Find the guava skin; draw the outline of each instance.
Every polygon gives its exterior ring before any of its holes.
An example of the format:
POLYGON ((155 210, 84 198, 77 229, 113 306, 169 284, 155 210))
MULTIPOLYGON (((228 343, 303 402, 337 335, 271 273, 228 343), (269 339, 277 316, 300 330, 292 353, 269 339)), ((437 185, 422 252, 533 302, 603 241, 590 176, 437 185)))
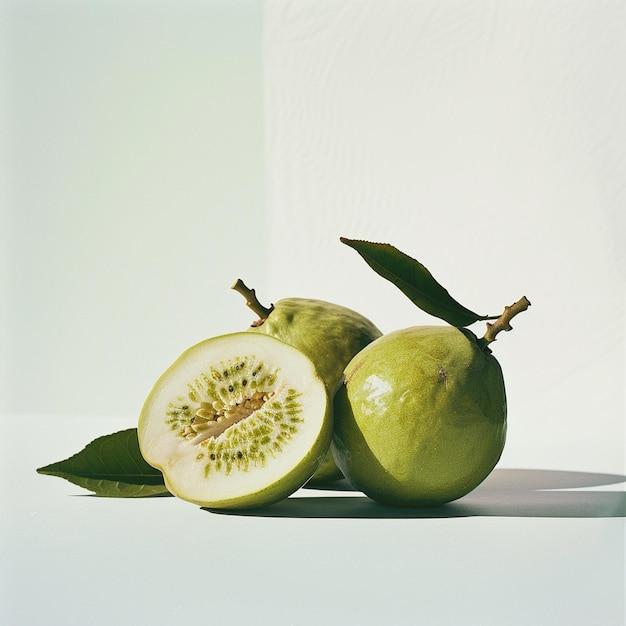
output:
POLYGON ((313 476, 306 482, 306 486, 313 487, 320 487, 344 478, 343 474, 336 464, 330 449, 330 441, 329 446, 325 455, 321 463, 318 467, 313 476))
POLYGON ((365 347, 345 368, 345 380, 335 396, 335 417, 332 449, 336 463, 352 485, 379 503, 400 506, 435 506, 458 499, 471 491, 487 477, 499 460, 505 444, 507 407, 503 376, 499 363, 489 352, 482 349, 471 331, 450 326, 424 326, 410 328, 389 333, 365 347))
POLYGON ((269 316, 261 325, 251 328, 252 331, 271 335, 297 348, 311 359, 332 395, 342 379, 345 365, 364 347, 382 335, 381 331, 370 321, 355 311, 339 305, 319 300, 300 298, 289 298, 278 301, 269 316))
MULTIPOLYGON (((325 384, 331 400, 342 380, 344 367, 360 350, 382 335, 381 331, 369 320, 354 310, 332 303, 320 300, 300 298, 287 298, 276 303, 273 310, 261 325, 250 328, 251 331, 268 334, 297 348, 311 359, 325 384)), ((323 462, 308 484, 316 486, 342 479, 343 475, 337 466, 329 450, 323 462)))

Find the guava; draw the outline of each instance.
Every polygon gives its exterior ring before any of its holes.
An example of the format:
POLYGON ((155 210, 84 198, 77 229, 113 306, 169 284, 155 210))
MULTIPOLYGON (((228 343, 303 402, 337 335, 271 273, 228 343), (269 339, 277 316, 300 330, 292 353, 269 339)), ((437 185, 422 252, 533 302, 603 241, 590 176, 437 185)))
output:
MULTIPOLYGON (((284 298, 268 309, 258 302, 254 290, 247 288, 240 279, 232 287, 246 297, 248 305, 260 317, 248 331, 275 337, 297 348, 310 358, 324 382, 331 400, 343 378, 343 370, 352 357, 368 344, 382 335, 381 331, 367 318, 352 309, 322 300, 302 298, 284 298)), ((309 485, 321 485, 343 478, 329 450, 324 461, 310 481, 309 485)))
POLYGON ((368 345, 352 359, 345 369, 344 383, 335 396, 335 422, 332 448, 338 466, 352 485, 380 503, 401 506, 434 506, 455 500, 470 492, 486 478, 499 460, 505 443, 507 423, 506 393, 501 367, 488 348, 469 330, 450 326, 420 326, 391 332, 368 345))
POLYGON ((168 490, 178 497, 208 508, 223 509, 258 507, 274 503, 292 494, 310 478, 321 463, 329 447, 332 430, 331 407, 325 384, 309 358, 295 347, 268 335, 239 332, 206 340, 186 350, 159 379, 145 401, 138 423, 138 436, 141 453, 148 463, 162 472, 168 490))

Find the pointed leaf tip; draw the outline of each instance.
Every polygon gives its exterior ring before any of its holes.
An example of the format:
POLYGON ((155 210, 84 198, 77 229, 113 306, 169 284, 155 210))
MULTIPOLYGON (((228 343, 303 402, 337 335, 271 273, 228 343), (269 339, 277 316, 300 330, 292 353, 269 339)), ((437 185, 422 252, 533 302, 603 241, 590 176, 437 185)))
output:
POLYGON ((480 320, 492 319, 488 316, 480 315, 468 309, 455 300, 443 286, 439 284, 424 265, 387 243, 377 243, 340 237, 340 241, 352 248, 358 253, 374 271, 394 284, 415 304, 424 311, 447 322, 455 327, 464 327, 480 320))
POLYGON ((100 496, 115 497, 139 497, 168 494, 163 477, 160 471, 150 466, 141 455, 138 443, 137 429, 133 428, 100 437, 91 442, 81 451, 67 459, 36 469, 37 473, 63 478, 100 496))

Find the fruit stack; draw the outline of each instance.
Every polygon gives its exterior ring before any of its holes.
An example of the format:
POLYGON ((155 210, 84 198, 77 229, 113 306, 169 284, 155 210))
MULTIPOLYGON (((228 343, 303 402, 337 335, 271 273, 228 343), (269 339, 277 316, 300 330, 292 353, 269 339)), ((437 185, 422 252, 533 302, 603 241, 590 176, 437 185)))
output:
POLYGON ((421 309, 445 322, 441 325, 411 327, 383 335, 371 321, 349 308, 319 300, 288 298, 266 308, 240 279, 234 286, 258 318, 247 330, 208 339, 186 350, 157 382, 145 401, 137 428, 102 437, 70 459, 38 469, 40 473, 60 476, 103 495, 140 496, 167 491, 194 504, 215 509, 237 509, 267 506, 287 497, 305 485, 323 486, 345 478, 350 485, 381 504, 395 506, 435 506, 458 499, 477 487, 498 463, 505 443, 507 407, 503 373, 489 346, 501 330, 511 330, 510 320, 531 304, 524 296, 498 316, 478 315, 455 301, 422 264, 390 245, 342 238, 342 242, 357 251, 374 271, 395 284, 421 309), (488 325, 481 339, 466 327, 483 319, 488 325), (123 467, 124 459, 135 468, 133 480, 123 467), (95 470, 88 456, 97 457, 102 466, 95 470), (119 478, 127 474, 132 486, 119 478))

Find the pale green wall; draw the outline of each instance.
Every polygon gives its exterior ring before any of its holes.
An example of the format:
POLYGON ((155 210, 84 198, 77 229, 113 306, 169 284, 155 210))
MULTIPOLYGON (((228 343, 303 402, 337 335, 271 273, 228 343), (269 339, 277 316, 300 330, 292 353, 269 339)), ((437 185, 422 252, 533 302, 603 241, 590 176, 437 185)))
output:
POLYGON ((3 327, 6 341, 2 356, 7 385, 1 402, 6 410, 135 415, 155 378, 188 345, 211 335, 245 327, 250 318, 241 298, 228 288, 240 274, 262 290, 265 283, 266 246, 263 193, 262 3, 251 1, 114 2, 102 1, 15 1, 2 4, 5 58, 2 79, 4 153, 3 226, 8 267, 3 327))

